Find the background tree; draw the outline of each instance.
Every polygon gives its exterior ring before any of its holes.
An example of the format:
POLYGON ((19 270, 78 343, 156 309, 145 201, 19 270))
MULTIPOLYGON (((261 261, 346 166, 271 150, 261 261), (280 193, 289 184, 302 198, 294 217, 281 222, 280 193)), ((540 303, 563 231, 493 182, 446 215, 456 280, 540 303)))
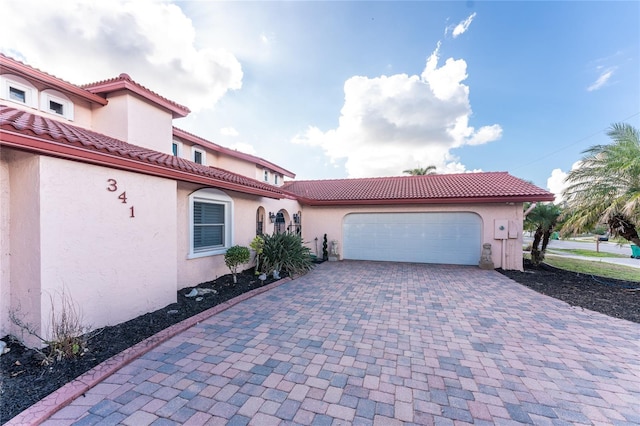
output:
POLYGON ((531 260, 533 264, 538 265, 544 260, 547 247, 552 233, 557 223, 561 213, 560 207, 551 203, 547 204, 539 203, 527 215, 524 222, 524 229, 530 230, 534 230, 534 237, 531 248, 531 260), (542 243, 541 248, 539 243, 542 243))
POLYGON ((414 176, 421 175, 435 174, 436 166, 430 165, 425 168, 421 168, 421 167, 417 168, 404 170, 403 173, 409 174, 414 176))
POLYGON ((612 235, 620 236, 633 243, 640 246, 640 238, 637 231, 637 226, 640 222, 640 134, 636 128, 624 123, 617 123, 612 126, 607 134, 613 141, 607 145, 595 145, 584 151, 580 166, 569 173, 565 181, 568 185, 563 194, 567 207, 563 216, 564 220, 563 233, 578 233, 588 231, 602 223, 607 225, 612 235))

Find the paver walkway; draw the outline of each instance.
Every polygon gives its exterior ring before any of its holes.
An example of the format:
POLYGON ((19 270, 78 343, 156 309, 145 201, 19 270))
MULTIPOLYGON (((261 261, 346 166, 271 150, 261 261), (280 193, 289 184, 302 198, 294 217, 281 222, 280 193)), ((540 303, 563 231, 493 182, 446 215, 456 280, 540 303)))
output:
POLYGON ((45 421, 46 425, 122 424, 127 425, 211 424, 254 425, 433 424, 640 424, 640 325, 576 308, 526 289, 494 271, 482 271, 476 267, 360 262, 352 261, 320 264, 313 272, 235 306, 184 331, 118 371, 45 421))

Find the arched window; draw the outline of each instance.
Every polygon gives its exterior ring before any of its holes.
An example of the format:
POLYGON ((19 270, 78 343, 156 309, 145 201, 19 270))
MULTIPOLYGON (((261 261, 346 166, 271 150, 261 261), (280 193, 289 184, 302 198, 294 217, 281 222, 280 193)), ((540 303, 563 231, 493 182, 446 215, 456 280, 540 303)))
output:
POLYGON ((225 253, 227 248, 233 246, 233 200, 223 192, 212 188, 207 188, 196 191, 189 196, 190 242, 190 258, 201 257, 225 253))
POLYGON ((281 234, 286 232, 286 225, 284 213, 280 210, 276 215, 274 226, 274 233, 277 234, 281 234))
POLYGON ((15 75, 8 74, 0 75, 0 98, 25 105, 29 107, 36 108, 38 107, 38 91, 32 84, 23 78, 15 75))
POLYGON ((51 114, 55 114, 70 120, 74 120, 74 106, 70 99, 60 92, 50 89, 43 90, 40 95, 40 109, 51 114))
POLYGON ((264 208, 260 207, 259 207, 256 212, 256 235, 259 236, 264 234, 264 222, 265 212, 264 208))
POLYGON ((295 234, 299 236, 301 236, 301 213, 299 210, 298 212, 293 214, 293 221, 288 227, 288 231, 295 234))

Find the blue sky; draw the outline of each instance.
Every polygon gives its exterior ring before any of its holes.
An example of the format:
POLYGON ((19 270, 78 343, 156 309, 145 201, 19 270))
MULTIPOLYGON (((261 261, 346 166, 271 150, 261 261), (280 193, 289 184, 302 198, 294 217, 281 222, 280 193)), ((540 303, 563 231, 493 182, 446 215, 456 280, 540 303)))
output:
POLYGON ((563 178, 589 146, 609 142, 605 130, 614 122, 626 122, 640 129, 640 2, 483 2, 311 2, 111 1, 107 2, 4 0, 0 51, 75 84, 83 84, 127 73, 135 80, 153 90, 192 109, 191 115, 173 124, 215 142, 263 157, 297 174, 297 179, 312 179, 400 175, 404 169, 436 165, 438 172, 506 171, 557 193, 563 178))

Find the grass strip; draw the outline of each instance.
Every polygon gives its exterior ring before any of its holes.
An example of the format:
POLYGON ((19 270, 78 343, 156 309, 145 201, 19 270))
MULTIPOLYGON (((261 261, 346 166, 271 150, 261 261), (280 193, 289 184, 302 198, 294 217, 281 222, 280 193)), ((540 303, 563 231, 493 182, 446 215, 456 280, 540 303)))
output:
POLYGON ((640 269, 626 266, 613 264, 600 261, 575 259, 557 256, 547 253, 545 259, 545 263, 557 268, 563 269, 578 273, 585 274, 595 275, 603 277, 627 281, 640 282, 640 269))
POLYGON ((555 248, 551 249, 547 249, 547 253, 561 252, 576 255, 588 257, 605 258, 627 258, 630 256, 600 251, 602 252, 598 252, 593 250, 579 249, 562 249, 555 248))

